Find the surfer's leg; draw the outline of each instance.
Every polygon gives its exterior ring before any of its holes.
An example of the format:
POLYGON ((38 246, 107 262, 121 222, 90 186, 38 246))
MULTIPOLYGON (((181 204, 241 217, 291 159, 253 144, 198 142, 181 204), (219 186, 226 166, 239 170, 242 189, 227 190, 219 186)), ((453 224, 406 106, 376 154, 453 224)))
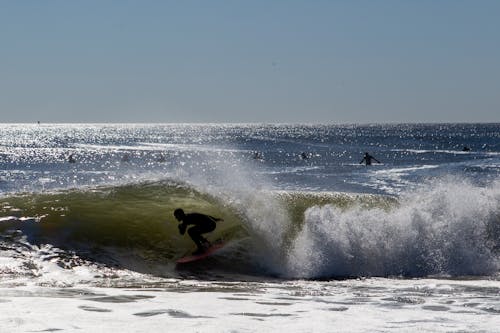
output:
POLYGON ((203 230, 200 230, 199 226, 193 226, 195 227, 191 227, 188 231, 188 233, 191 238, 197 246, 198 248, 197 252, 199 251, 203 252, 205 248, 204 248, 203 244, 206 239, 204 239, 201 235, 201 231, 203 230))
POLYGON ((208 249, 211 245, 211 243, 205 238, 200 235, 202 245, 204 249, 208 249))
POLYGON ((196 227, 198 228, 197 230, 199 234, 199 238, 200 242, 204 248, 204 249, 208 249, 211 245, 211 243, 204 237, 201 235, 203 234, 211 232, 215 230, 216 226, 215 222, 211 222, 213 223, 209 223, 202 225, 196 227))

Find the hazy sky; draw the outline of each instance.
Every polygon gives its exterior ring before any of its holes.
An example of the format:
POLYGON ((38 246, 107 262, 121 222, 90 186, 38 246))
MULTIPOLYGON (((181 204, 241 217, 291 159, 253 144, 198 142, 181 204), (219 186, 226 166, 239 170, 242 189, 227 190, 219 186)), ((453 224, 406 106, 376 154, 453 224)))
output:
POLYGON ((317 123, 372 122, 500 122, 500 1, 420 0, 370 1, 275 1, 269 0, 179 1, 37 1, 0 0, 0 122, 187 122, 298 122, 317 123))

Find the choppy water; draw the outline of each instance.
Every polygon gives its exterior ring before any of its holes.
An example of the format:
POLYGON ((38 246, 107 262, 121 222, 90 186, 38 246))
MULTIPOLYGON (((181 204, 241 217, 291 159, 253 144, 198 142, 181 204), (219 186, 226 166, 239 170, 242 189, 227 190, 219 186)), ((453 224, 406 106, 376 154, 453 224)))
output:
MULTIPOLYGON (((197 294, 201 289, 213 292, 230 291, 229 299, 242 307, 269 288, 279 291, 259 302, 276 307, 292 294, 305 301, 305 312, 314 310, 319 301, 343 312, 360 302, 346 301, 364 290, 371 310, 378 311, 404 303, 401 308, 413 307, 420 316, 426 311, 453 313, 468 306, 461 303, 464 296, 480 299, 473 308, 493 321, 498 317, 500 294, 500 124, 374 125, 196 125, 188 124, 142 125, 138 124, 74 125, 38 125, 0 124, 0 288, 0 299, 28 294, 34 297, 58 297, 59 290, 85 289, 89 293, 97 293, 94 288, 117 287, 197 294), (180 267, 174 261, 193 247, 190 240, 178 234, 172 213, 178 207, 224 218, 210 238, 227 240, 227 247, 205 261, 180 267), (454 306, 444 305, 424 292, 412 293, 415 278, 426 286, 429 278, 439 278, 437 284, 451 286, 454 306), (383 163, 370 166, 360 164, 364 152, 369 152, 383 163), (369 278, 349 288, 351 278, 369 278), (490 281, 487 290, 482 287, 485 279, 490 281), (240 300, 242 292, 251 295, 240 300)), ((268 313, 246 311, 218 315, 238 316, 278 324, 279 320, 268 313)), ((144 317, 165 314, 186 319, 187 310, 170 308, 142 312, 144 317)), ((468 319, 455 327, 490 331, 490 323, 480 327, 467 326, 468 319)), ((415 325, 409 327, 428 327, 435 332, 442 323, 415 325)), ((81 304, 80 311, 99 312, 87 304, 81 304)), ((408 327, 406 323, 386 326, 387 330, 408 327)), ((201 323, 206 316, 200 313, 190 320, 201 323)), ((283 311, 282 316, 295 316, 294 311, 283 311)), ((375 320, 368 315, 368 328, 375 320)))

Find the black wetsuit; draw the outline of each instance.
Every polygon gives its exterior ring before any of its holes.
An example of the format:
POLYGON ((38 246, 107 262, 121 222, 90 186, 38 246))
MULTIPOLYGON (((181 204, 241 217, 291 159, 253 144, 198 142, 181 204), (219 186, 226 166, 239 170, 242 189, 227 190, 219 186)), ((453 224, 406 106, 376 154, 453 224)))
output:
POLYGON ((377 160, 377 159, 370 155, 366 153, 363 158, 361 162, 360 163, 360 164, 364 162, 365 162, 365 165, 372 165, 372 160, 374 160, 378 163, 380 163, 381 162, 377 160))
POLYGON ((199 250, 203 251, 205 244, 205 246, 209 245, 208 240, 201 235, 205 233, 212 232, 216 227, 216 221, 219 221, 221 219, 210 216, 198 213, 192 213, 183 215, 182 223, 179 224, 179 232, 183 235, 189 225, 195 225, 188 229, 188 233, 191 238, 196 244, 199 250))

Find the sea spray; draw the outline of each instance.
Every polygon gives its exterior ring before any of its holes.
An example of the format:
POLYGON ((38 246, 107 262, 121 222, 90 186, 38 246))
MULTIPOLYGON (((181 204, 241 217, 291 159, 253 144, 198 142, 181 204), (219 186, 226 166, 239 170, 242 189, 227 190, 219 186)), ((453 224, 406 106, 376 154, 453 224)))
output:
POLYGON ((500 268, 500 263, 497 251, 499 243, 498 235, 493 231, 498 230, 500 202, 500 187, 497 181, 488 188, 476 187, 465 181, 459 181, 448 179, 424 185, 417 191, 406 194, 400 198, 399 205, 391 209, 372 208, 368 209, 359 205, 345 209, 330 205, 310 207, 305 213, 305 222, 301 231, 295 239, 286 264, 286 274, 291 277, 303 277, 308 278, 354 276, 380 276, 399 275, 408 277, 438 274, 458 276, 463 275, 481 275, 492 274, 500 268))

